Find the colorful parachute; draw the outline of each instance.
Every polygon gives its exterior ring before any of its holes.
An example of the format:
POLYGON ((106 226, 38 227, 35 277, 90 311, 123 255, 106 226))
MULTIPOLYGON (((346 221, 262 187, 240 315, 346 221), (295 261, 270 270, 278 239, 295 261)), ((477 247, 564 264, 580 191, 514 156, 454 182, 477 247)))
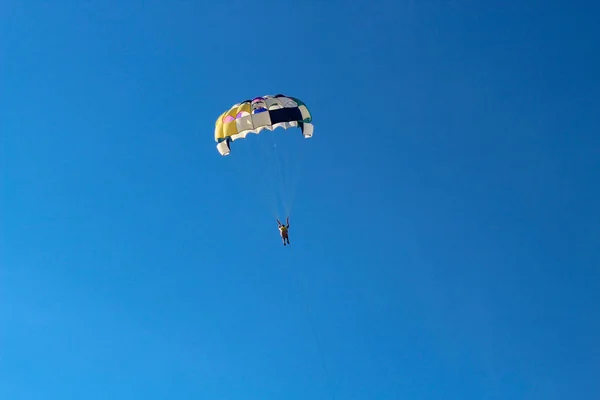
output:
POLYGON ((312 138, 313 132, 312 117, 306 105, 301 101, 293 97, 278 94, 273 96, 269 95, 244 101, 234 105, 227 111, 220 115, 215 124, 215 139, 219 153, 224 156, 230 153, 230 143, 238 139, 243 139, 250 133, 259 134, 262 130, 266 129, 271 131, 279 127, 286 129, 293 127, 299 127, 305 138, 312 138))

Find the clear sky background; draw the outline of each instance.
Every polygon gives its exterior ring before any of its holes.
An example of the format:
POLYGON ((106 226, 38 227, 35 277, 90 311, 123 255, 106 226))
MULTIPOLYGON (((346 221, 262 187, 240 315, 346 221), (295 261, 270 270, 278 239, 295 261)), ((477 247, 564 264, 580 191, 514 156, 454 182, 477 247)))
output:
POLYGON ((440 399, 600 399, 600 99, 599 4, 591 1, 269 1, 3 1, 0 6, 1 259, 0 272, 0 398, 8 400, 204 399, 208 400, 327 399, 361 400, 440 399), (306 101, 314 116, 315 137, 302 143, 305 153, 290 231, 293 248, 283 248, 271 214, 237 175, 230 160, 217 154, 213 137, 215 118, 234 103, 257 95, 286 93, 306 101))

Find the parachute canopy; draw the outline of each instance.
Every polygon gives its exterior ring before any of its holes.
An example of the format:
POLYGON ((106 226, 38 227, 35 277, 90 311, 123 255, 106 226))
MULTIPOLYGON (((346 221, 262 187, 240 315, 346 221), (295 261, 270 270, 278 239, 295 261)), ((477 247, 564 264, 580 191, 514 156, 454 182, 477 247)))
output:
POLYGON ((266 129, 271 131, 280 127, 287 129, 293 127, 299 127, 304 137, 309 139, 313 134, 312 117, 306 105, 301 101, 293 97, 277 94, 258 97, 234 105, 227 111, 220 115, 215 124, 215 139, 219 153, 224 156, 229 155, 230 151, 230 143, 238 139, 244 139, 250 133, 259 134, 262 130, 266 129))

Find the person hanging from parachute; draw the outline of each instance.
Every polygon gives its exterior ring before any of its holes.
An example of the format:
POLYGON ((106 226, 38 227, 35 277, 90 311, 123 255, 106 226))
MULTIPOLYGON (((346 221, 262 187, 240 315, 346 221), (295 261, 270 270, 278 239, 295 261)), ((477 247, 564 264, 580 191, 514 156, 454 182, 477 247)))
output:
POLYGON ((290 243, 288 234, 289 226, 289 217, 286 218, 286 223, 284 226, 277 218, 278 227, 283 243, 284 247, 285 246, 290 243))

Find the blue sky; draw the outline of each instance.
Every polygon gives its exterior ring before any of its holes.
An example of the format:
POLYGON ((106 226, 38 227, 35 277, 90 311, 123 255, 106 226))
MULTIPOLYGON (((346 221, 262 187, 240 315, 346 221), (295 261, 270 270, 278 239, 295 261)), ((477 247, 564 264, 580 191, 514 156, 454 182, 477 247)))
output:
POLYGON ((289 399, 590 399, 599 397, 600 345, 600 155, 598 6, 591 2, 531 2, 281 1, 241 2, 143 1, 7 1, 1 5, 0 129, 1 133, 0 399, 289 399), (234 103, 249 97, 286 92, 305 101, 314 115, 315 137, 301 144, 303 153, 290 233, 293 248, 282 247, 272 216, 238 175, 231 159, 219 157, 213 141, 214 118, 234 103))

